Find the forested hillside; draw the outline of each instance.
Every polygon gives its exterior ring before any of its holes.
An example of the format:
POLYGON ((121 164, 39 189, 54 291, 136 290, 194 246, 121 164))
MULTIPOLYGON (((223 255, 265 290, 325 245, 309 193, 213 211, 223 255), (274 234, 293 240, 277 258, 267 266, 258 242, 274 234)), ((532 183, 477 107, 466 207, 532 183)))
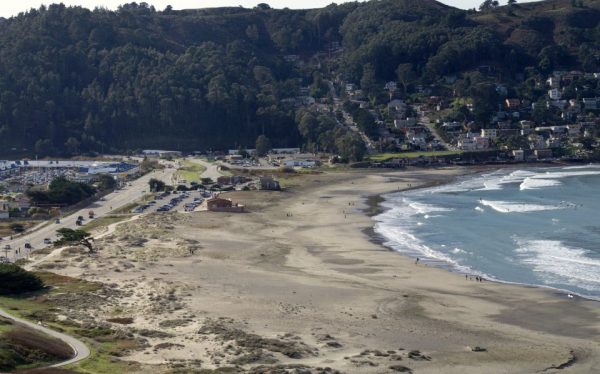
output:
POLYGON ((442 77, 488 64, 509 75, 532 69, 545 72, 558 67, 582 67, 587 70, 599 70, 600 30, 600 2, 592 0, 550 0, 542 3, 517 5, 478 12, 457 10, 431 0, 382 0, 363 3, 347 3, 314 10, 274 10, 263 4, 253 9, 234 8, 176 11, 169 8, 159 11, 142 3, 125 5, 116 11, 55 5, 40 8, 0 22, 0 146, 4 152, 26 150, 40 155, 97 152, 117 152, 142 148, 172 148, 187 150, 252 146, 258 135, 265 134, 275 146, 299 146, 307 142, 298 128, 297 108, 286 99, 299 97, 301 87, 312 85, 312 95, 317 98, 329 95, 322 80, 342 80, 359 84, 365 92, 376 91, 384 81, 432 83, 442 77), (326 53, 333 43, 343 45, 343 54, 326 53), (299 56, 301 63, 288 59, 289 55, 299 56))

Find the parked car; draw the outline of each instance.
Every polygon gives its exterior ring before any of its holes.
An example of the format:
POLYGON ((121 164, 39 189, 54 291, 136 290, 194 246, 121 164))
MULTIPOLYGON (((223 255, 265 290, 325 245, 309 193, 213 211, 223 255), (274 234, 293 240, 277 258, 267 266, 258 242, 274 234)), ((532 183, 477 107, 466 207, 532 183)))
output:
POLYGON ((33 248, 32 247, 30 243, 25 243, 24 246, 24 248, 29 249, 33 248))
POLYGON ((1 256, 0 257, 0 263, 10 263, 10 261, 7 257, 1 256))
POLYGON ((47 238, 46 237, 43 241, 45 245, 46 244, 48 245, 52 243, 51 239, 47 238))

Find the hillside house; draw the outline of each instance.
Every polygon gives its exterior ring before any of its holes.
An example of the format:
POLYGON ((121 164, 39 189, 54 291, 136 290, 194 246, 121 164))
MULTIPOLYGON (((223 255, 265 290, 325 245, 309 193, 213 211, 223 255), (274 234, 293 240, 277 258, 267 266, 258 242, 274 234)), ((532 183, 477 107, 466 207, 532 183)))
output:
POLYGON ((585 110, 596 110, 600 107, 598 102, 600 101, 599 98, 583 98, 583 105, 585 110))
POLYGON ((562 96, 562 92, 558 89, 554 88, 548 91, 548 97, 552 100, 560 100, 562 96))
POLYGON ((403 128, 415 126, 417 123, 417 119, 415 118, 407 118, 403 119, 395 119, 394 122, 394 127, 397 128, 403 128))
POLYGON ((512 98, 508 98, 505 100, 505 104, 508 109, 513 110, 517 110, 519 109, 521 105, 521 101, 518 99, 512 98))
POLYGON ((481 129, 481 136, 483 137, 487 137, 491 139, 496 139, 498 136, 498 129, 493 129, 490 128, 486 129, 481 129))
POLYGON ((571 137, 576 137, 580 136, 582 127, 580 124, 570 124, 568 125, 567 126, 567 132, 570 138, 571 137))

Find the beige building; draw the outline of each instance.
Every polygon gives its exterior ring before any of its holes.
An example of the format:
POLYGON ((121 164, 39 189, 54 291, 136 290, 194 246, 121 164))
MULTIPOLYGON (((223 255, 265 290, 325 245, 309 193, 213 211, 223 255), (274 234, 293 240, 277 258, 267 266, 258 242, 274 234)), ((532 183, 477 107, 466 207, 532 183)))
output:
POLYGON ((8 219, 9 217, 10 207, 9 202, 4 200, 0 200, 0 219, 8 219))

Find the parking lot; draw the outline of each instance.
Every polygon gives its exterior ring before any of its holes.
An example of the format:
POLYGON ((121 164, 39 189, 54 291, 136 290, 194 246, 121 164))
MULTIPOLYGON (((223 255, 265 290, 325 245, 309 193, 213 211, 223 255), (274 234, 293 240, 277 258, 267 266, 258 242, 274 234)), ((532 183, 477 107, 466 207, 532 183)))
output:
POLYGON ((173 193, 163 193, 159 194, 152 200, 133 209, 131 213, 142 213, 165 212, 174 211, 187 212, 192 211, 202 204, 205 199, 212 196, 211 192, 207 191, 173 191, 173 193))

